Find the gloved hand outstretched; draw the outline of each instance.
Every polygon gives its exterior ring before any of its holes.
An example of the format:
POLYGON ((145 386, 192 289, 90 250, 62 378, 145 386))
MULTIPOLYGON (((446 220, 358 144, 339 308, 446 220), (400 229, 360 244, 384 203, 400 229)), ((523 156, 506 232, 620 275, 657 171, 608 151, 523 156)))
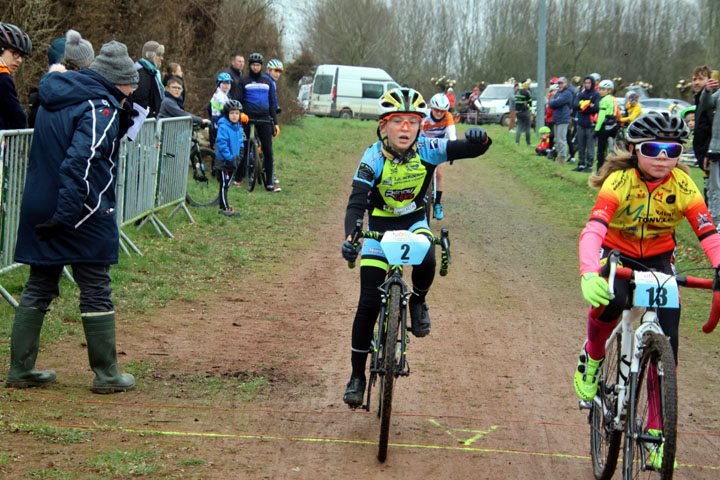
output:
POLYGON ((485 143, 488 137, 486 132, 483 128, 479 127, 472 127, 466 131, 465 136, 466 140, 470 143, 479 144, 485 143))
POLYGON ((349 262, 353 262, 356 260, 361 247, 359 243, 354 245, 351 241, 347 240, 342 244, 341 252, 342 250, 342 255, 345 260, 349 262))
POLYGON ((599 275, 598 273, 587 273, 582 275, 581 280, 581 285, 583 296, 593 307, 597 307, 601 305, 608 305, 609 301, 609 295, 608 291, 609 287, 607 280, 599 275))
POLYGON ((240 118, 241 123, 242 125, 246 125, 249 121, 249 117, 244 113, 241 113, 240 118))
POLYGON ((277 137, 278 136, 280 132, 280 128, 279 125, 276 124, 274 127, 274 132, 273 137, 277 137))
POLYGON ((47 241, 57 236, 63 232, 67 227, 63 224, 59 222, 54 219, 50 219, 44 223, 35 225, 35 233, 37 234, 41 241, 47 241))

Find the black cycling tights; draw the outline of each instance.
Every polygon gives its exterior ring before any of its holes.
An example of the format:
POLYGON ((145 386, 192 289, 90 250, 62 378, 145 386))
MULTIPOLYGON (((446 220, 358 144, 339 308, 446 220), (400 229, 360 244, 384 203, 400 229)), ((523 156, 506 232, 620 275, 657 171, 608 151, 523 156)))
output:
MULTIPOLYGON (((360 273, 361 281, 361 291, 352 331, 352 356, 353 376, 360 376, 364 378, 364 374, 366 359, 369 352, 374 326, 379 314, 381 306, 380 292, 378 289, 386 279, 386 271, 377 267, 363 266, 360 273)), ((434 248, 431 247, 422 264, 414 266, 412 272, 413 289, 422 296, 429 290, 434 278, 436 265, 434 248)))

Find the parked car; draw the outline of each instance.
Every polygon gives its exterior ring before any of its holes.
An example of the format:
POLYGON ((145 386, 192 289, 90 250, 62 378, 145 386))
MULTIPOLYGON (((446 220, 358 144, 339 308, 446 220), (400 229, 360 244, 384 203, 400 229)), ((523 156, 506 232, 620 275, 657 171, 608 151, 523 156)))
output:
POLYGON ((692 105, 684 100, 669 98, 643 98, 638 101, 644 114, 650 111, 669 111, 674 110, 678 113, 686 108, 690 107, 692 105))
POLYGON ((378 99, 388 91, 399 86, 385 70, 368 67, 324 64, 317 67, 310 95, 309 113, 319 116, 326 116, 343 118, 378 119, 378 99))
POLYGON ((307 112, 309 108, 310 95, 310 91, 311 85, 309 84, 300 85, 299 90, 297 97, 297 101, 304 111, 307 112))

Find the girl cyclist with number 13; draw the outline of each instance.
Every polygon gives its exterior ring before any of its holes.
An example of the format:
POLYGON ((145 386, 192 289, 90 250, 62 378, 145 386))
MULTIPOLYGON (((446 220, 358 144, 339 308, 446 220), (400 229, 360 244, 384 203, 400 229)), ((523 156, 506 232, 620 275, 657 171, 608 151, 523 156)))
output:
MULTIPOLYGON (((628 302, 629 280, 615 280, 615 297, 610 301, 607 281, 599 275, 602 260, 615 248, 621 252, 621 263, 636 270, 652 269, 668 274, 674 273, 675 229, 685 216, 689 222, 712 266, 720 265, 720 237, 701 194, 689 176, 689 168, 678 162, 683 150, 682 143, 690 138, 690 130, 684 120, 677 114, 665 112, 651 112, 639 115, 627 128, 627 151, 617 150, 599 172, 590 177, 589 185, 601 189, 589 219, 580 237, 579 248, 582 293, 585 299, 595 307, 607 305, 597 320, 588 315, 587 340, 583 347, 574 377, 574 385, 579 399, 589 402, 595 397, 598 386, 598 374, 605 355, 605 344, 628 302)), ((677 365, 680 308, 663 308, 658 311, 658 319, 665 334, 669 337, 677 365)), ((659 412, 659 406, 648 405, 650 416, 648 423, 649 430, 662 428, 658 417, 653 418, 652 412, 659 412)), ((662 446, 651 452, 650 458, 656 468, 661 468, 662 450, 662 446)))

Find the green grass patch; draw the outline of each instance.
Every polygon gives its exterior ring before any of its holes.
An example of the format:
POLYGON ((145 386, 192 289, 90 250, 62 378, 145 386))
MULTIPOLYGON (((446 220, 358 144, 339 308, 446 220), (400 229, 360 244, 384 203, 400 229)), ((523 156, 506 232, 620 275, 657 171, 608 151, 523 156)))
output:
POLYGON ((137 477, 161 473, 165 471, 160 453, 156 451, 148 449, 141 450, 123 451, 116 450, 96 456, 88 460, 87 464, 93 471, 98 473, 104 478, 131 477, 129 476, 137 477))
POLYGON ((40 425, 19 424, 15 425, 10 425, 11 430, 17 433, 26 433, 36 438, 49 443, 56 443, 66 445, 77 443, 87 442, 91 440, 92 436, 91 432, 79 429, 61 428, 49 425, 40 425))

